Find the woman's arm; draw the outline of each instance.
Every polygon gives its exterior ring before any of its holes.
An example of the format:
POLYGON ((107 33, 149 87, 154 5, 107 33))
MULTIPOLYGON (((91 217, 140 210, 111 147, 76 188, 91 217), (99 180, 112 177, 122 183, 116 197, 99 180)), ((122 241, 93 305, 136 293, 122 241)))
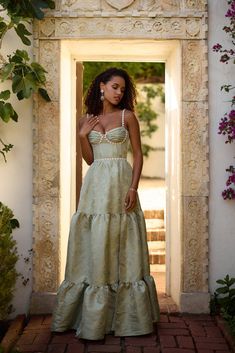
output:
POLYGON ((130 210, 135 206, 138 186, 143 164, 143 156, 141 147, 140 130, 138 121, 136 117, 133 112, 128 112, 126 115, 126 124, 128 128, 132 148, 133 156, 133 165, 132 180, 129 191, 128 191, 125 202, 126 208, 128 211, 130 210))
POLYGON ((88 135, 89 133, 99 121, 96 115, 94 118, 93 116, 89 117, 90 118, 84 117, 79 120, 79 135, 82 154, 82 156, 89 166, 93 163, 94 159, 92 148, 90 143, 88 139, 88 135))

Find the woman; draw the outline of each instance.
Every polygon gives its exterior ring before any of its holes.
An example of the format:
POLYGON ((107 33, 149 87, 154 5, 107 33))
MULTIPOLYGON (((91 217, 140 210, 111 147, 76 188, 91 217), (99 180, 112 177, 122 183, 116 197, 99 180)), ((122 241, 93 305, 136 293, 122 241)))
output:
POLYGON ((74 328, 78 337, 93 340, 103 339, 105 334, 112 332, 118 336, 131 336, 147 334, 153 331, 153 323, 159 320, 159 309, 154 281, 149 272, 148 251, 147 247, 145 222, 139 202, 137 191, 143 160, 141 148, 139 125, 133 112, 136 95, 135 87, 126 71, 116 68, 110 68, 96 77, 89 88, 85 101, 88 113, 80 120, 80 140, 83 157, 90 167, 85 177, 80 196, 78 208, 71 221, 65 278, 58 291, 57 304, 53 317, 52 330, 59 332, 74 328), (130 139, 133 153, 133 170, 126 159, 130 139))

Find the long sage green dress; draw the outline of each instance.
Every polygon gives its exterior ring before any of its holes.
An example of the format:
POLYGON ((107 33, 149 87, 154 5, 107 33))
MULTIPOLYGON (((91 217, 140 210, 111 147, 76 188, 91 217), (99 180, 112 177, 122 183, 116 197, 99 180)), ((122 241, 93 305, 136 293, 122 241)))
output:
POLYGON ((112 332, 117 336, 131 336, 147 334, 153 331, 153 323, 159 320, 159 308, 154 280, 150 274, 145 222, 138 198, 134 211, 125 212, 124 201, 132 180, 132 168, 126 160, 129 140, 128 132, 124 125, 124 109, 120 117, 121 126, 108 131, 105 135, 92 129, 88 137, 93 149, 94 161, 88 170, 81 191, 79 205, 77 211, 72 217, 68 244, 67 259, 65 278, 59 288, 57 296, 57 304, 53 314, 52 331, 62 332, 69 329, 75 329, 78 337, 93 340, 103 339, 105 334, 112 332))

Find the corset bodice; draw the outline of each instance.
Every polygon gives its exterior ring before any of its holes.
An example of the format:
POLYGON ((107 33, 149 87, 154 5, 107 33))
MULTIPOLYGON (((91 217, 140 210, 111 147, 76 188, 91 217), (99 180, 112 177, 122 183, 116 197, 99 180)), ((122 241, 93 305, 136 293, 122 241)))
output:
POLYGON ((108 131, 104 134, 95 130, 93 130, 89 133, 88 137, 93 149, 94 159, 109 158, 126 158, 128 149, 129 140, 129 136, 128 131, 124 126, 119 126, 121 127, 114 128, 108 131))

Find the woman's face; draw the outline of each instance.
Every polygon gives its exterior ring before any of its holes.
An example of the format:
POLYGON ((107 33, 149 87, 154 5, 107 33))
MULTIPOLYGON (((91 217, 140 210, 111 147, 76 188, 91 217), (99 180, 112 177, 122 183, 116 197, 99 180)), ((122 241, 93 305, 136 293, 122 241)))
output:
POLYGON ((118 105, 122 99, 124 94, 125 88, 125 81, 122 77, 118 76, 113 76, 106 84, 102 83, 100 84, 100 88, 104 90, 104 96, 105 100, 108 100, 111 104, 116 105, 118 105))

